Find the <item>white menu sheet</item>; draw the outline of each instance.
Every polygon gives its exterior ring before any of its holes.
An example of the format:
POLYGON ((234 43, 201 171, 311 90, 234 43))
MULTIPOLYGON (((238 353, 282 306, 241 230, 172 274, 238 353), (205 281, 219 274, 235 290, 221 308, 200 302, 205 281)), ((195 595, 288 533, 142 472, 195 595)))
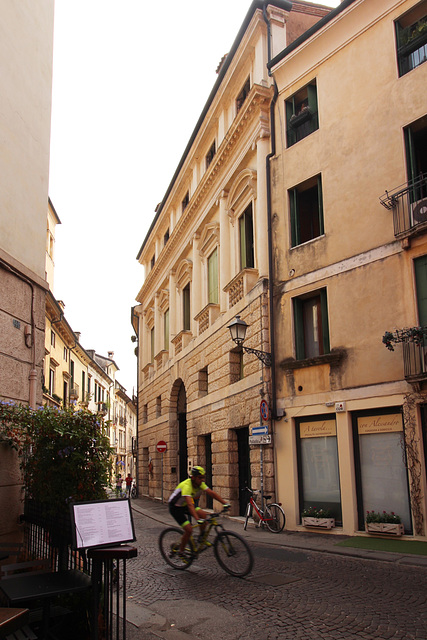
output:
POLYGON ((135 537, 132 517, 129 500, 119 499, 117 500, 95 501, 94 502, 76 503, 72 505, 72 514, 74 522, 75 532, 75 543, 76 548, 88 548, 98 546, 110 545, 134 541, 135 537))

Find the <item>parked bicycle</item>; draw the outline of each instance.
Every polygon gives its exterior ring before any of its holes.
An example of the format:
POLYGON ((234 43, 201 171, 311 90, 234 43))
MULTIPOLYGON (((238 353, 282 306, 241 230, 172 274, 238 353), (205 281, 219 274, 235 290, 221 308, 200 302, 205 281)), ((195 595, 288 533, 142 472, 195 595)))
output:
POLYGON ((206 520, 206 527, 204 532, 200 533, 196 542, 195 535, 198 525, 193 526, 193 533, 183 555, 179 551, 183 530, 177 527, 170 527, 161 532, 159 539, 159 546, 162 557, 173 569, 186 570, 200 554, 208 549, 213 548, 216 559, 223 570, 235 577, 244 577, 251 572, 253 565, 253 555, 247 543, 240 535, 227 530, 217 521, 221 513, 211 513, 206 520), (210 542, 209 538, 213 529, 216 535, 210 542))
POLYGON ((249 518, 254 516, 255 513, 258 518, 260 523, 256 526, 266 526, 272 533, 278 533, 282 531, 285 525, 285 515, 280 503, 267 503, 267 501, 271 499, 271 496, 263 496, 263 505, 257 505, 255 496, 261 492, 246 487, 243 491, 247 491, 250 495, 249 501, 246 508, 245 515, 244 529, 246 530, 249 518))
POLYGON ((138 495, 137 486, 135 480, 134 480, 132 484, 131 492, 131 496, 134 500, 135 497, 136 499, 138 495))

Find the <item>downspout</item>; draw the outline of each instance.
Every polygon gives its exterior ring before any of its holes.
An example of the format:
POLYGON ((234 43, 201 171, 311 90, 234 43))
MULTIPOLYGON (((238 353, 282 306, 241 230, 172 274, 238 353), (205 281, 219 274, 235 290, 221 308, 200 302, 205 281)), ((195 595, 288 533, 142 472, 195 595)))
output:
MULTIPOLYGON (((275 352, 275 341, 273 295, 273 270, 274 268, 272 250, 273 246, 272 237, 272 225, 271 221, 272 215, 271 173, 270 162, 271 158, 275 156, 276 152, 275 127, 275 108, 278 97, 278 92, 277 85, 270 69, 268 67, 268 75, 273 79, 274 95, 270 107, 270 129, 271 151, 266 158, 266 174, 267 196, 267 221, 268 227, 267 231, 268 243, 269 298, 269 316, 270 338, 271 364, 271 406, 272 420, 276 420, 277 416, 276 385, 276 378, 275 367, 276 363, 275 352)), ((263 16, 267 26, 268 62, 271 62, 271 29, 269 20, 267 14, 267 6, 268 2, 265 2, 263 8, 263 16)))
MULTIPOLYGON (((272 78, 274 89, 274 94, 270 106, 270 129, 271 151, 266 157, 266 176, 267 198, 267 213, 268 263, 269 293, 269 325, 270 341, 271 363, 271 421, 273 442, 274 478, 275 500, 279 499, 277 479, 277 452, 274 440, 276 436, 276 431, 275 426, 277 418, 276 381, 275 334, 273 298, 273 271, 274 267, 272 251, 273 247, 272 220, 272 204, 271 171, 270 162, 276 153, 275 126, 275 108, 278 97, 278 90, 276 82, 268 65, 268 75, 272 78)), ((267 13, 267 7, 268 1, 263 4, 263 16, 267 26, 268 64, 271 59, 271 28, 267 13)))

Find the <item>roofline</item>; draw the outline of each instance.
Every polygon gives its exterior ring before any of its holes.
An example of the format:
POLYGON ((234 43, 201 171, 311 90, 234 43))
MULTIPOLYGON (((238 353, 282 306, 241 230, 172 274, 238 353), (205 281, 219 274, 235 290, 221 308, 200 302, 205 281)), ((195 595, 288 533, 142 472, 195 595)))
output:
POLYGON ((287 11, 291 11, 293 3, 289 0, 253 0, 230 50, 222 66, 206 103, 197 122, 192 134, 165 194, 161 202, 157 207, 153 220, 137 255, 136 259, 139 260, 142 253, 154 227, 170 194, 187 156, 194 142, 217 92, 225 76, 235 54, 254 14, 257 9, 263 10, 265 6, 272 5, 287 11))
POLYGON ((53 212, 57 219, 57 223, 60 224, 62 224, 60 219, 52 202, 50 196, 48 196, 48 202, 53 212))
POLYGON ((356 0, 341 0, 341 4, 337 7, 333 8, 327 15, 322 18, 300 36, 281 52, 274 57, 267 65, 267 68, 271 70, 274 66, 288 55, 304 42, 307 40, 318 31, 322 29, 326 24, 332 20, 354 2, 356 0))

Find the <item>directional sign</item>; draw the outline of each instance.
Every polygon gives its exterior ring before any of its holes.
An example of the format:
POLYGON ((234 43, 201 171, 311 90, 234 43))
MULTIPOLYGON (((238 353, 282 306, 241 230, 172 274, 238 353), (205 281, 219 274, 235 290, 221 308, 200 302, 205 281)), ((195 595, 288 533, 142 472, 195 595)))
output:
POLYGON ((163 441, 159 441, 156 446, 157 451, 161 453, 162 453, 166 452, 167 448, 167 446, 166 442, 163 441))
POLYGON ((249 445, 258 445, 271 444, 271 435, 257 435, 253 436, 249 436, 249 445))
POLYGON ((268 425, 260 425, 262 426, 253 427, 252 430, 252 436, 261 435, 267 435, 268 433, 268 425))
POLYGON ((268 403, 264 400, 262 400, 260 404, 260 412, 262 417, 264 421, 268 421, 269 419, 269 408, 268 403))

